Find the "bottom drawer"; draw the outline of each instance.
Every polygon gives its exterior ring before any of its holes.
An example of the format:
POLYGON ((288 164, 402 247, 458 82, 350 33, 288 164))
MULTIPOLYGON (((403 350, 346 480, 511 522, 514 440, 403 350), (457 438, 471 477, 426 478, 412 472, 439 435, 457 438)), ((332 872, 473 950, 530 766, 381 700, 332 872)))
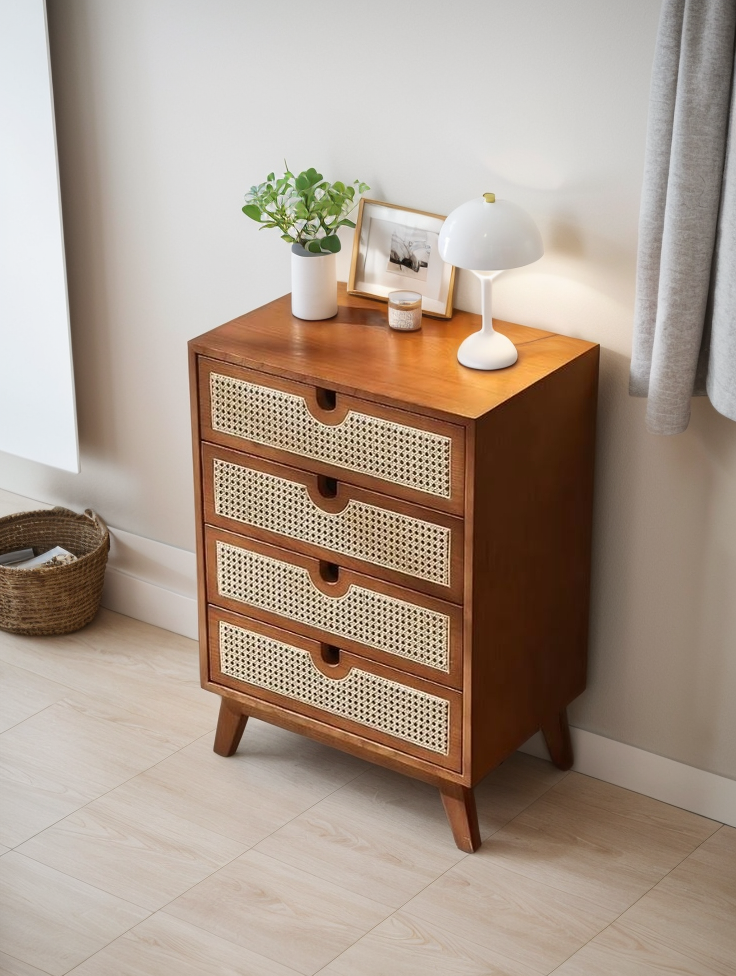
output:
POLYGON ((210 607, 209 618, 210 650, 210 678, 214 682, 389 747, 404 755, 411 755, 459 772, 462 718, 461 695, 455 691, 381 665, 335 647, 317 642, 239 615, 210 607))

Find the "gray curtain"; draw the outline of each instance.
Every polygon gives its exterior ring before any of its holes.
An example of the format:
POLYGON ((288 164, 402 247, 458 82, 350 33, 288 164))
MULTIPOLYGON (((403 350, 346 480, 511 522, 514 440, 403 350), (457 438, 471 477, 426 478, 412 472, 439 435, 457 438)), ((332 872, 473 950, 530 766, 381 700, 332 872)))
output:
POLYGON ((630 394, 648 397, 646 424, 652 433, 671 434, 682 432, 689 424, 691 396, 707 394, 717 411, 736 421, 736 98, 734 90, 734 44, 736 36, 736 0, 664 0, 654 60, 640 220, 634 339, 630 379, 630 394))

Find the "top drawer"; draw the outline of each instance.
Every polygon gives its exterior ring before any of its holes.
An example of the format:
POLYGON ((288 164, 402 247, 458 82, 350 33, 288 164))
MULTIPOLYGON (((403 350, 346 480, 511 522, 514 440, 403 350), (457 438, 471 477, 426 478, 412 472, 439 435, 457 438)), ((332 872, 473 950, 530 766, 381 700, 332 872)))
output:
POLYGON ((435 509, 456 513, 463 512, 464 430, 461 426, 387 407, 321 387, 300 383, 200 357, 199 373, 201 438, 298 466, 308 465, 309 469, 325 474, 342 473, 343 480, 416 501, 435 509))

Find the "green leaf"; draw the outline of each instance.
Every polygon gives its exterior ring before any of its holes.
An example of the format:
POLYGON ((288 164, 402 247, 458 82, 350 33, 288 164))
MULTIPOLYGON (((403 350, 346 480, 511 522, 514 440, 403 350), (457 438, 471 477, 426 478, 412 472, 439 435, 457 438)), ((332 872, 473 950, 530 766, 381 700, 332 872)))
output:
POLYGON ((259 207, 253 204, 247 205, 242 208, 243 212, 252 219, 260 223, 261 219, 261 211, 259 207))
POLYGON ((275 179, 275 175, 272 171, 267 177, 267 182, 270 182, 274 180, 275 179))
POLYGON ((296 243, 296 239, 288 234, 285 234, 281 235, 282 240, 283 240, 290 243, 296 243))
POLYGON ((334 253, 340 252, 341 247, 340 239, 336 236, 332 235, 324 238, 321 242, 322 250, 334 253))
POLYGON ((339 221, 336 226, 347 226, 352 228, 356 228, 356 224, 352 221, 346 218, 339 221))
POLYGON ((306 246, 306 250, 307 250, 313 253, 319 253, 321 250, 320 243, 316 241, 310 241, 306 246))

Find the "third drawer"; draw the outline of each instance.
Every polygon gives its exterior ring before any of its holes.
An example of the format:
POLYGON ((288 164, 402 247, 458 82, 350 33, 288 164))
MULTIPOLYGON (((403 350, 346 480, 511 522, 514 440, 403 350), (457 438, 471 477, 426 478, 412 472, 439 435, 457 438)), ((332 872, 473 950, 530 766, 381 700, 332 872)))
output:
POLYGON ((462 685, 462 610, 458 606, 351 571, 338 564, 277 547, 250 538, 210 527, 206 532, 207 602, 275 624, 316 640, 333 643, 394 668, 458 688, 462 685))

